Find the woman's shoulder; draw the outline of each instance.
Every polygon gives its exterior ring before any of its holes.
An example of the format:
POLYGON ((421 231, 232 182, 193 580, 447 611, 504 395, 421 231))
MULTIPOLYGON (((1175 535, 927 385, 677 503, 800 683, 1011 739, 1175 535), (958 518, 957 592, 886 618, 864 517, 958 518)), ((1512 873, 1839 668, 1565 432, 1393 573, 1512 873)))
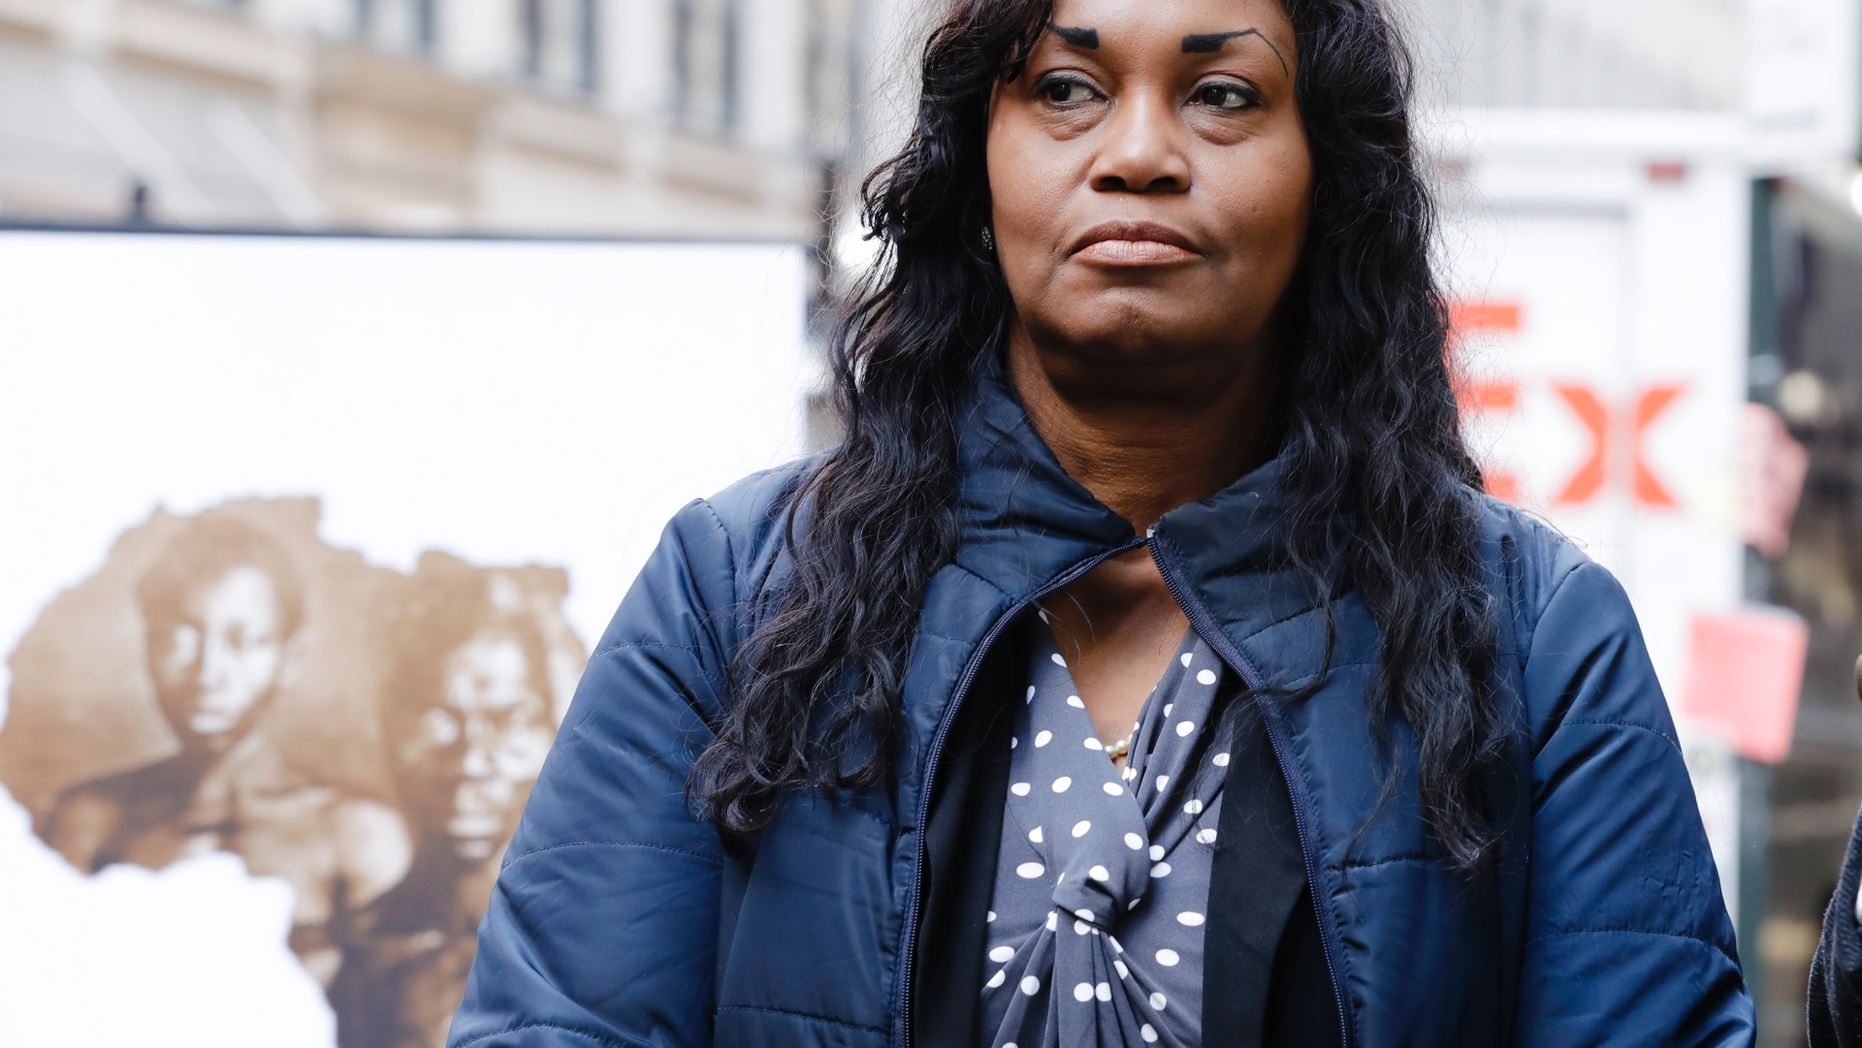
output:
POLYGON ((780 530, 789 499, 819 462, 820 455, 795 460, 747 475, 712 495, 695 501, 689 509, 699 506, 717 527, 737 535, 763 537, 780 530))
POLYGON ((678 544, 689 557, 705 561, 710 568, 726 570, 732 577, 765 576, 782 549, 792 496, 805 481, 819 457, 809 457, 750 474, 708 497, 696 499, 676 513, 667 528, 666 540, 678 544))
POLYGON ((1485 493, 1475 493, 1480 515, 1481 552, 1491 584, 1529 634, 1555 601, 1581 599, 1598 621, 1620 628, 1634 628, 1635 620, 1627 595, 1612 574, 1586 554, 1580 544, 1534 512, 1485 493))
MULTIPOLYGON (((804 459, 748 475, 709 497, 695 499, 674 513, 666 525, 657 548, 640 570, 598 647, 596 654, 695 616, 715 627, 720 621, 744 619, 758 603, 753 600, 783 556, 788 502, 816 461, 804 459)), ((742 633, 742 621, 726 633, 742 633)))
POLYGON ((1483 495, 1483 551, 1497 606, 1497 645, 1503 675, 1516 680, 1536 760, 1549 767, 1590 759, 1599 735, 1616 736, 1629 749, 1656 761, 1639 772, 1647 781, 1686 791, 1686 778, 1672 717, 1627 591, 1610 571, 1587 556, 1577 542, 1531 512, 1483 495))
POLYGON ((766 602, 756 599, 782 555, 788 498, 805 479, 815 460, 804 459, 748 475, 709 497, 694 499, 671 516, 656 547, 639 570, 590 656, 582 687, 588 689, 607 679, 593 668, 645 652, 657 653, 650 660, 685 659, 692 680, 709 676, 722 688, 723 668, 754 627, 766 602))

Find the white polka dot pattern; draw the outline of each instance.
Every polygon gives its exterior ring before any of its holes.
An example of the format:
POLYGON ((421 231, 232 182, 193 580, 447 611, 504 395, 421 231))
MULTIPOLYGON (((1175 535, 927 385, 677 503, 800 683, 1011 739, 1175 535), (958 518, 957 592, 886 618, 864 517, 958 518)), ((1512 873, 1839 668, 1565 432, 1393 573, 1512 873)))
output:
POLYGON ((1227 765, 1223 708, 1222 665, 1193 632, 1187 635, 1135 724, 1125 768, 1112 762, 1047 628, 1030 624, 1028 696, 1010 738, 1032 743, 1010 749, 1010 784, 987 946, 988 962, 982 992, 988 1048, 1057 1048, 1081 1045, 1115 1048, 1155 1043, 1181 1048, 1200 1044, 1203 931, 1213 849, 1195 845, 1214 841, 1227 765), (1049 745, 1072 738, 1082 745, 1049 745))

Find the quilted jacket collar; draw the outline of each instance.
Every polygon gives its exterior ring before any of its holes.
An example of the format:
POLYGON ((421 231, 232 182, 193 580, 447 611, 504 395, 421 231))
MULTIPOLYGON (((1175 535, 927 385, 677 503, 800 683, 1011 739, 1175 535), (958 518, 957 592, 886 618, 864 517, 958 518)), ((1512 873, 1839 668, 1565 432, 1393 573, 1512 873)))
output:
MULTIPOLYGON (((958 512, 963 538, 958 565, 990 582, 1018 602, 1081 561, 1136 542, 1132 527, 1065 472, 1031 424, 1001 366, 992 358, 980 379, 972 404, 960 421, 959 450, 962 473, 958 512)), ((1214 495, 1170 510, 1155 527, 1156 543, 1179 565, 1195 596, 1213 615, 1216 626, 1238 644, 1319 604, 1309 582, 1281 562, 1282 536, 1294 501, 1280 483, 1288 464, 1283 454, 1214 495)), ((1266 682, 1284 684, 1314 672, 1320 652, 1302 652, 1290 662, 1256 660, 1266 682)))

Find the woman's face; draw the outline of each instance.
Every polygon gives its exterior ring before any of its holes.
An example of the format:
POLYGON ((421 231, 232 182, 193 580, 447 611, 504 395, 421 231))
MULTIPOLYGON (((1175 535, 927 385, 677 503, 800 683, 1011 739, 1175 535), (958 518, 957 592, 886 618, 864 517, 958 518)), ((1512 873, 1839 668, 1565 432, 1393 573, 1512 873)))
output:
POLYGON ((1152 365, 1212 351, 1233 355, 1259 340, 1294 271, 1308 219, 1312 161, 1295 99, 1296 35, 1276 0, 1060 0, 1022 75, 999 88, 992 102, 987 153, 997 253, 1023 329, 1038 347, 1113 363, 1152 365))
POLYGON ((228 744, 253 710, 272 693, 282 667, 285 640, 276 589, 271 577, 256 566, 238 566, 188 591, 174 626, 163 635, 151 635, 150 656, 158 697, 166 714, 179 732, 220 745, 228 744))
POLYGON ((455 854, 469 861, 491 858, 512 831, 531 784, 537 778, 554 737, 547 698, 536 691, 530 658, 517 637, 498 630, 485 630, 455 650, 444 667, 443 696, 419 718, 400 747, 398 772, 403 798, 427 832, 450 838, 455 854))

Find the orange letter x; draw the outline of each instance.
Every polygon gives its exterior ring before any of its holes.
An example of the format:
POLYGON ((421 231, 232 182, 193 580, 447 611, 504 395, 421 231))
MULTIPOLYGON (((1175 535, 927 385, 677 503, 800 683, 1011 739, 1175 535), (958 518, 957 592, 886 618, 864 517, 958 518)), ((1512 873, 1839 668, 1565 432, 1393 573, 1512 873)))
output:
MULTIPOLYGON (((1588 387, 1573 385, 1556 385, 1555 389, 1590 432, 1593 443, 1591 455, 1555 497, 1556 503, 1579 504, 1592 500, 1604 486, 1611 447, 1610 413, 1599 397, 1588 387)), ((1679 504, 1659 481, 1644 459, 1642 443, 1644 434, 1652 423, 1684 390, 1678 385, 1651 386, 1641 393, 1635 404, 1630 435, 1631 444, 1632 494, 1636 502, 1649 507, 1674 508, 1679 504)))

